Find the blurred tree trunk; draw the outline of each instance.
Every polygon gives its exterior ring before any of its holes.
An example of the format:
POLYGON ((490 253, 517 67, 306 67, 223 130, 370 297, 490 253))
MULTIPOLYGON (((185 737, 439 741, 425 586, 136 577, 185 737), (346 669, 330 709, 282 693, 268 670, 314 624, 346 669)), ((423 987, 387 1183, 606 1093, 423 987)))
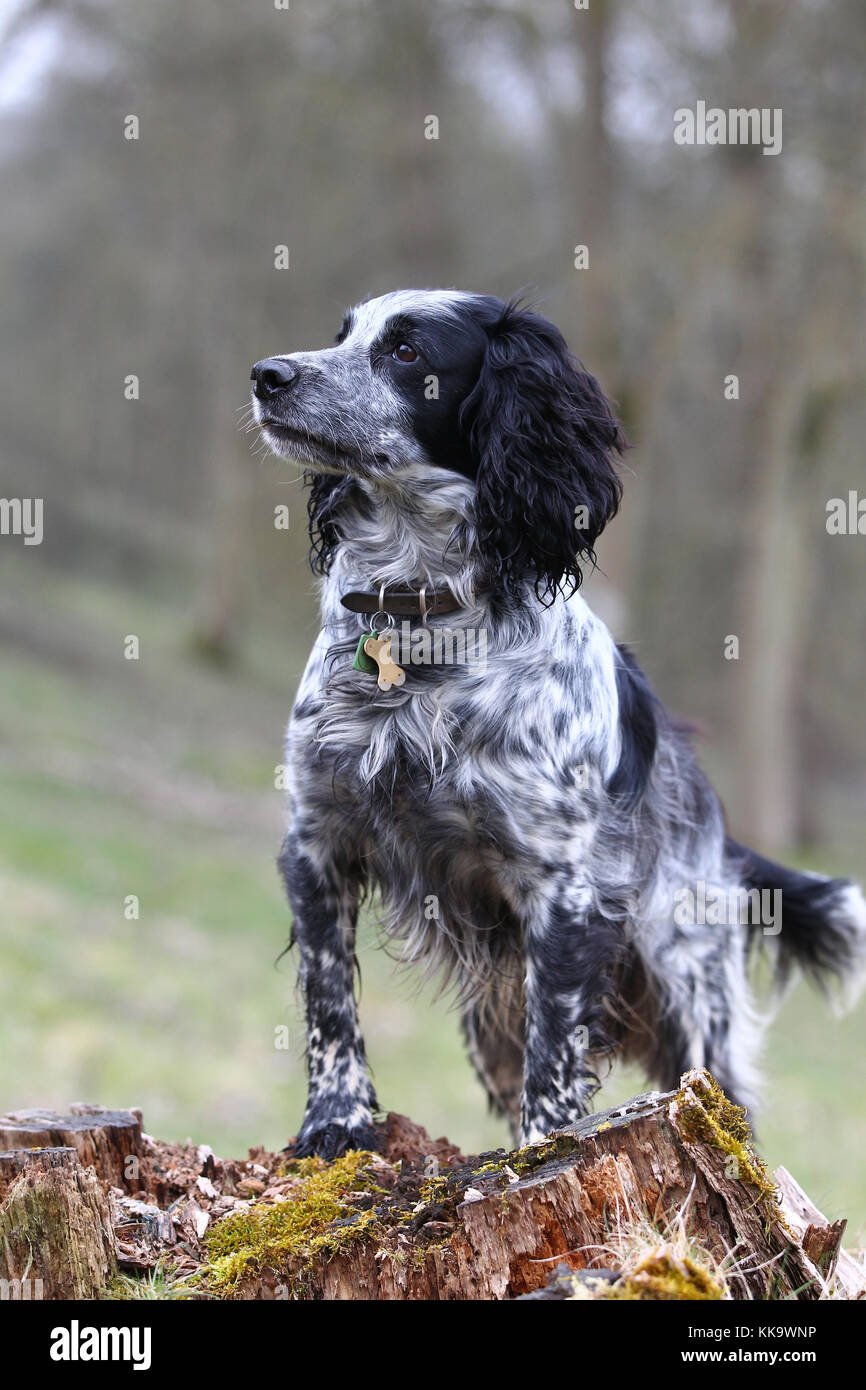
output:
POLYGON ((764 847, 784 849, 794 843, 798 821, 797 732, 794 678, 801 664, 800 649, 807 636, 804 619, 810 565, 801 529, 793 477, 796 453, 795 437, 800 417, 800 375, 781 370, 776 377, 775 389, 762 391, 755 437, 754 492, 749 504, 750 540, 742 596, 740 657, 744 678, 744 696, 738 707, 738 740, 744 777, 737 823, 743 833, 764 847))
MULTIPOLYGON (((808 527, 816 522, 814 493, 804 488, 804 419, 814 396, 830 391, 835 400, 858 373, 855 346, 839 336, 842 308, 836 297, 845 295, 845 277, 832 273, 827 277, 813 277, 808 299, 798 301, 796 331, 784 332, 784 313, 771 313, 755 294, 763 328, 755 335, 749 390, 755 394, 753 489, 748 505, 749 542, 741 591, 740 654, 745 681, 736 727, 737 758, 747 777, 741 784, 738 827, 763 847, 782 850, 816 837, 814 813, 818 787, 810 775, 820 771, 801 749, 807 733, 801 688, 809 673, 808 657, 816 568, 808 527)), ((804 280, 796 261, 788 266, 775 293, 783 294, 785 284, 804 280)))
MULTIPOLYGON (((252 512, 257 461, 250 456, 251 436, 240 433, 241 409, 248 400, 250 363, 239 362, 238 346, 249 340, 249 325, 258 318, 260 305, 244 289, 244 281, 255 283, 254 269, 274 263, 272 207, 263 208, 261 238, 238 249, 238 219, 232 180, 256 144, 255 114, 247 103, 227 107, 222 96, 231 80, 244 80, 225 37, 201 75, 200 88, 174 109, 183 119, 183 139, 187 144, 190 187, 181 220, 182 260, 192 271, 183 293, 195 326, 195 350, 189 366, 189 392, 196 397, 195 418, 205 426, 196 439, 206 494, 201 511, 204 521, 198 590, 192 613, 192 638, 195 649, 206 659, 220 666, 234 663, 250 578, 255 569, 256 541, 252 512)), ((273 276, 293 273, 272 269, 273 276)))
MULTIPOLYGON (((563 253, 572 262, 576 245, 588 247, 588 268, 571 270, 580 326, 578 353, 618 408, 620 400, 631 396, 620 340, 619 283, 621 255, 614 218, 617 166, 608 126, 608 72, 613 0, 594 0, 588 9, 574 14, 570 41, 582 69, 584 102, 578 120, 560 119, 557 136, 564 200, 563 253)), ((611 589, 600 590, 596 599, 606 620, 618 628, 624 624, 632 563, 632 541, 638 521, 638 498, 636 494, 605 534, 600 562, 611 589)))
MULTIPOLYGON (((390 232, 392 265, 401 268, 402 283, 415 284, 420 288, 452 284, 458 262, 454 217, 459 215, 449 189, 449 163, 459 157, 460 131, 453 120, 439 40, 426 7, 407 6, 404 0, 390 0, 383 6, 388 45, 373 57, 372 84, 389 92, 391 109, 401 118, 388 129, 389 146, 382 151, 387 168, 388 206, 393 212, 390 232), (426 138, 425 122, 431 115, 439 121, 438 138, 426 138)), ((396 278, 389 288, 401 287, 396 278)))
POLYGON ((607 70, 609 59, 611 0, 595 0, 588 10, 579 12, 573 29, 583 58, 585 103, 581 132, 571 131, 572 148, 580 153, 573 186, 578 217, 575 241, 589 245, 589 273, 576 272, 588 353, 591 352, 592 369, 614 396, 619 393, 622 366, 619 339, 619 318, 615 284, 618 268, 618 248, 613 221, 615 157, 608 131, 608 97, 607 70))

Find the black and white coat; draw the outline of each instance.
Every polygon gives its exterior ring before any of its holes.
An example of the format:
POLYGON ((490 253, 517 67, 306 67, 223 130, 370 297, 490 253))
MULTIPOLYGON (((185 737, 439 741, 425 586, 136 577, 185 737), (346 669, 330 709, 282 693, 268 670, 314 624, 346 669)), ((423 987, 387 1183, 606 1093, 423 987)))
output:
POLYGON ((550 323, 516 304, 457 292, 401 291, 352 309, 333 348, 265 359, 254 367, 254 415, 272 449, 310 469, 312 554, 322 575, 322 628, 301 682, 287 737, 291 818, 280 861, 292 908, 307 1010, 309 1099, 296 1151, 331 1156, 348 1147, 371 1147, 377 1102, 367 1068, 353 985, 355 926, 360 901, 375 892, 385 932, 401 944, 401 956, 443 976, 457 990, 469 1053, 492 1102, 524 1142, 538 1138, 587 1112, 604 1058, 625 1053, 665 1088, 691 1066, 707 1066, 736 1100, 752 1105, 759 1030, 745 974, 749 947, 768 927, 749 918, 755 889, 781 892, 784 917, 771 931, 782 976, 794 962, 817 974, 855 978, 863 961, 866 907, 856 886, 777 867, 728 838, 719 801, 696 763, 687 734, 667 717, 630 654, 618 645, 578 592, 581 570, 621 497, 613 460, 623 441, 607 401, 550 323), (485 635, 485 662, 404 664, 406 683, 384 691, 351 661, 366 620, 341 606, 350 590, 376 591, 388 585, 451 589, 461 606, 429 626, 485 635), (733 905, 715 923, 681 910, 689 896, 733 905))

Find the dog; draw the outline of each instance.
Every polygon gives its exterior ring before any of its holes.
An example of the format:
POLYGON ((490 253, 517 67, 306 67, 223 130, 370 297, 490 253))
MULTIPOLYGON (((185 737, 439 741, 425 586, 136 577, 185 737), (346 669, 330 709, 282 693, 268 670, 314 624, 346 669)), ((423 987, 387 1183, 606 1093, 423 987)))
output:
POLYGON ((353 986, 356 917, 364 895, 378 893, 385 934, 401 944, 400 959, 423 963, 456 991, 469 1054, 493 1106, 521 1143, 536 1141, 588 1112, 602 1065, 616 1054, 635 1060, 665 1090, 690 1067, 707 1067, 734 1101, 750 1108, 756 1101, 755 1058, 762 1028, 746 979, 751 945, 763 941, 774 947, 780 983, 797 966, 819 980, 855 981, 863 972, 866 904, 855 883, 784 869, 730 838, 718 798, 697 764, 687 729, 666 713, 628 649, 618 645, 578 592, 584 567, 595 564, 595 543, 622 500, 617 458, 626 444, 609 402, 553 324, 520 302, 464 292, 400 290, 359 304, 346 314, 333 347, 268 357, 253 367, 252 415, 271 451, 302 466, 309 485, 311 561, 321 583, 321 629, 299 687, 287 735, 290 822, 279 860, 291 907, 306 1010, 309 1095, 295 1153, 332 1158, 347 1149, 376 1147, 376 1095, 369 1075, 353 986), (484 632, 485 662, 448 662, 409 659, 397 644, 397 617, 412 637, 484 632), (783 903, 781 930, 751 910, 771 893, 783 903), (379 679, 367 652, 383 652, 406 679, 379 679), (697 901, 728 905, 726 911, 697 912, 697 901))

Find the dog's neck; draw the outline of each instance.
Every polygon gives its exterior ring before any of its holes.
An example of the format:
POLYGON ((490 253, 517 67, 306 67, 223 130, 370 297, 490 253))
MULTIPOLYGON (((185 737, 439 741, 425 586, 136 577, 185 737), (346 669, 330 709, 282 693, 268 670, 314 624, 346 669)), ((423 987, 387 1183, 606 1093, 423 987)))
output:
POLYGON ((381 585, 427 584, 434 591, 447 585, 462 604, 470 605, 476 564, 471 510, 473 487, 471 481, 429 467, 411 468, 383 481, 364 481, 359 501, 347 503, 340 516, 341 542, 336 549, 327 589, 336 594, 351 589, 377 589, 381 585))

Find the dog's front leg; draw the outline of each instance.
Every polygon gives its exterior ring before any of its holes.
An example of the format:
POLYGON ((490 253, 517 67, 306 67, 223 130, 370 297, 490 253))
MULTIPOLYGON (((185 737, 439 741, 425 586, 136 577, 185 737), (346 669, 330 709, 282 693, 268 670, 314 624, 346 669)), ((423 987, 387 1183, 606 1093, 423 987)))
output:
POLYGON ((334 863, 317 867, 298 846, 296 833, 290 832, 281 852, 280 863, 294 917, 293 936, 300 949, 300 978, 305 998, 307 1030, 308 1099, 303 1124, 293 1152, 298 1156, 317 1154, 329 1160, 349 1149, 369 1149, 377 1145, 372 1116, 378 1105, 368 1072, 353 987, 354 944, 359 887, 358 878, 345 867, 334 863))
POLYGON ((608 1029, 612 1021, 605 1005, 620 947, 615 929, 605 919, 560 900, 548 904, 525 931, 526 968, 526 1038, 521 1115, 522 1142, 533 1142, 585 1115, 599 1082, 591 1068, 591 1059, 610 1049, 614 1041, 608 1029))

